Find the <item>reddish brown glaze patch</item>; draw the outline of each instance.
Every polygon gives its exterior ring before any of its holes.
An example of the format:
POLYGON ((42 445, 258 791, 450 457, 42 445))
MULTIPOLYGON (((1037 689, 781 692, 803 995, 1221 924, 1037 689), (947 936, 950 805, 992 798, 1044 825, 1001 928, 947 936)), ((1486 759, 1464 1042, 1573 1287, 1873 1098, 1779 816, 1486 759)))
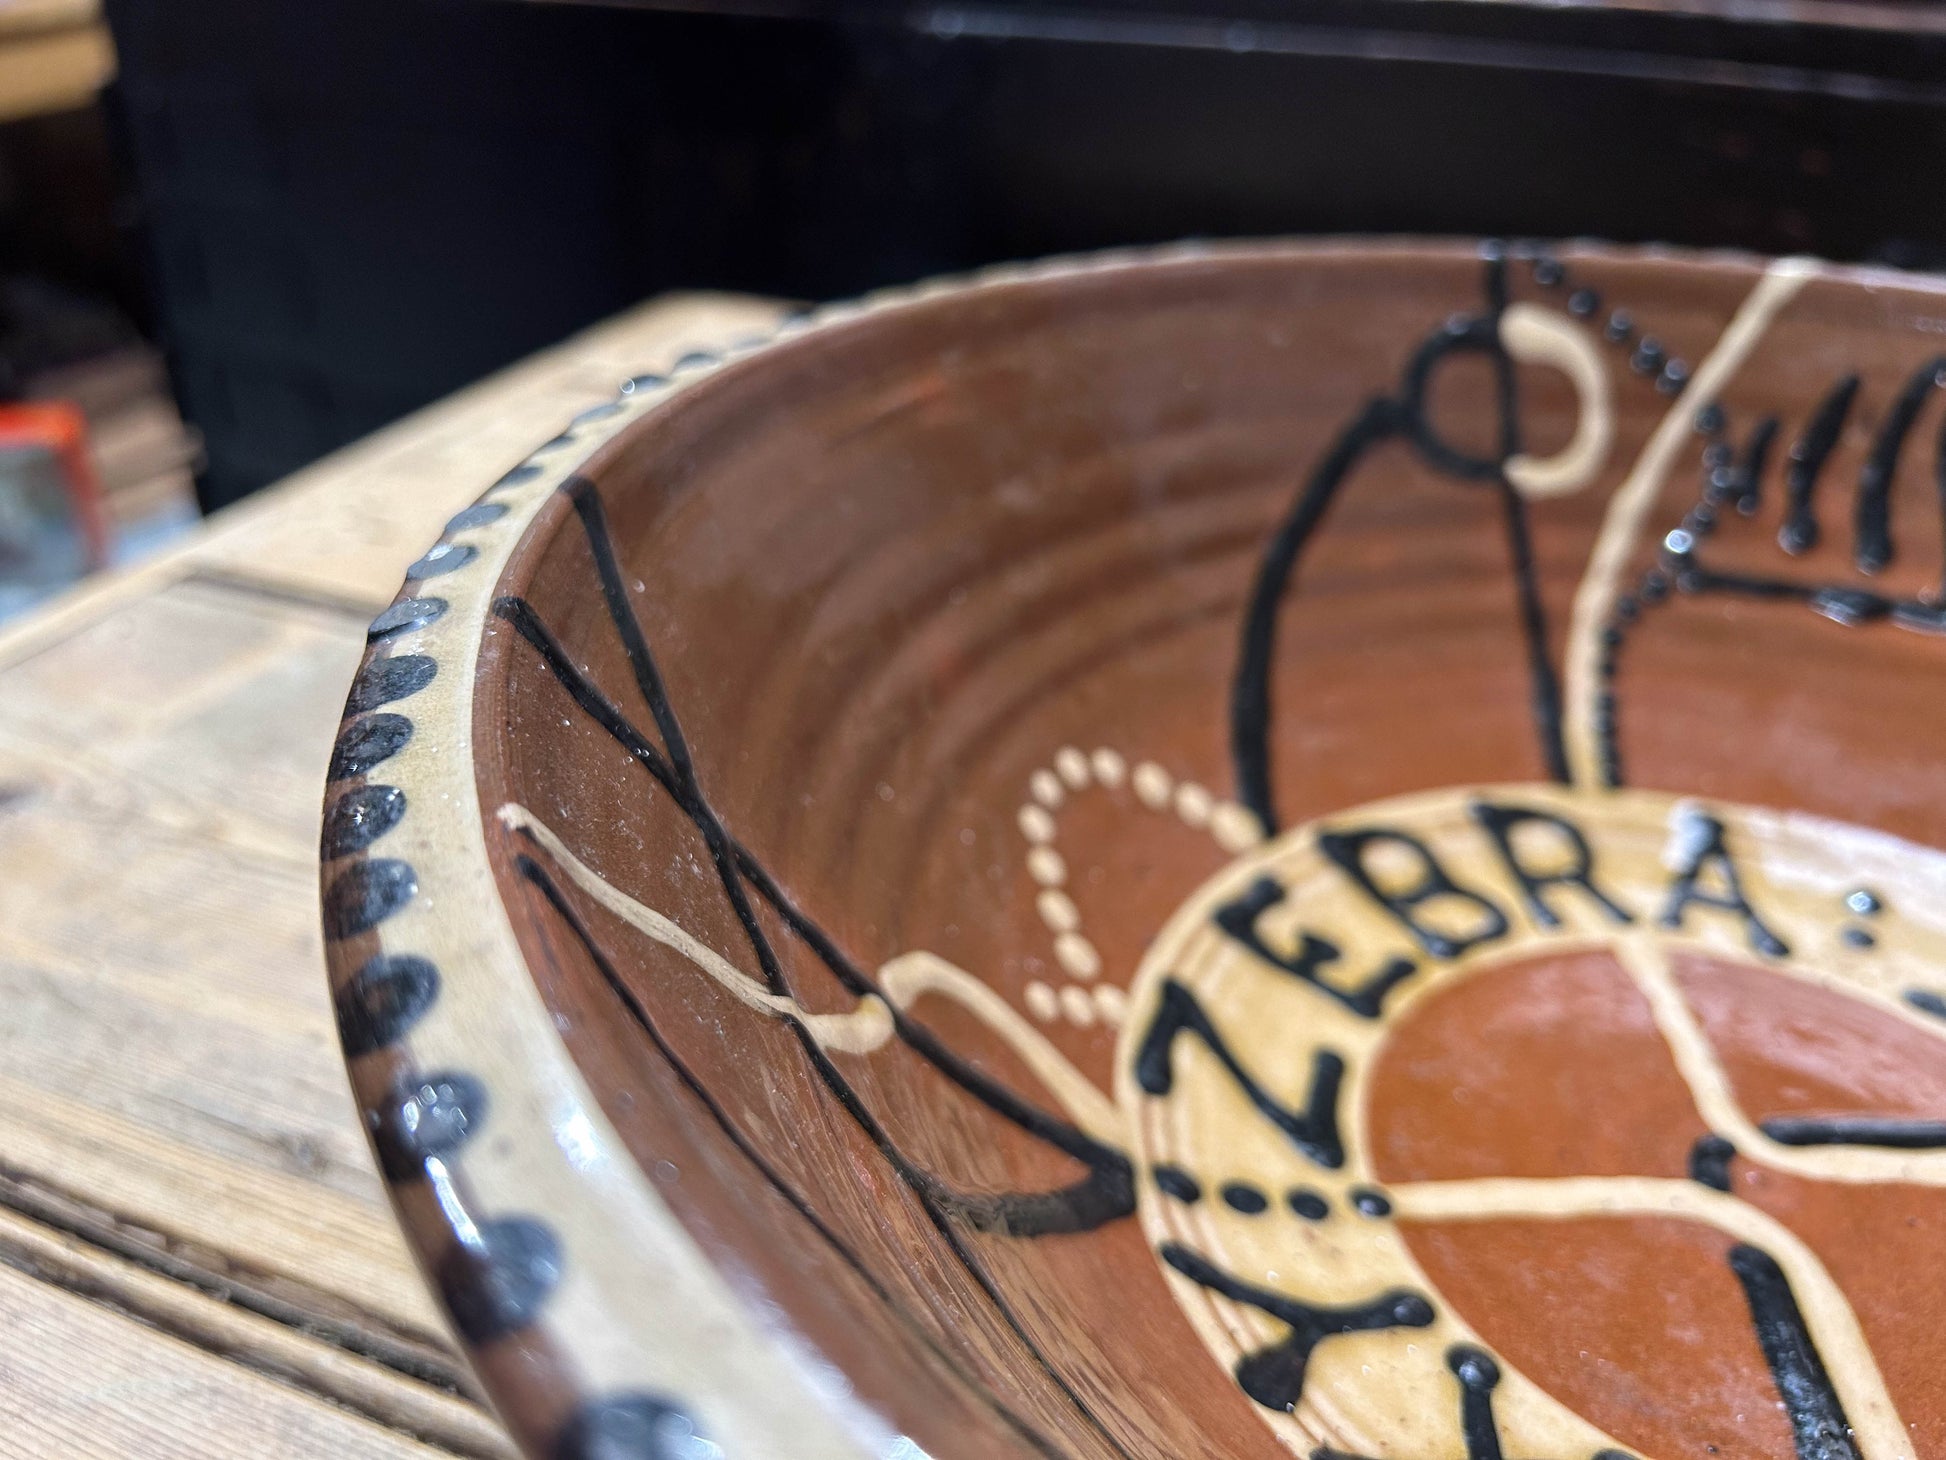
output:
POLYGON ((1413 1252, 1444 1299, 1510 1364, 1636 1454, 1663 1460, 1780 1460, 1794 1453, 1791 1431, 1749 1321, 1743 1292, 1727 1261, 1730 1239, 1700 1224, 1660 1218, 1401 1224, 1413 1252))
MULTIPOLYGON (((1650 1218, 1402 1224, 1401 1230, 1436 1290, 1505 1358, 1570 1407, 1643 1454, 1787 1456, 1792 1447, 1741 1291, 1725 1260, 1730 1239, 1701 1224, 1650 1218)), ((1584 952, 1527 957, 1483 971, 1425 999, 1399 1020, 1373 1069, 1369 1111, 1374 1162, 1386 1182, 1592 1175, 1681 1176, 1703 1123, 1639 993, 1609 953, 1584 952)), ((1753 1121, 1784 1113, 1939 1118, 1946 1114, 1946 1063, 1940 1038, 1852 996, 1734 960, 1683 953, 1674 960, 1679 982, 1753 1121)), ((1946 1401, 1936 1381, 1946 1362, 1946 1306, 1930 1277, 1946 1230, 1946 1191, 1920 1186, 1847 1184, 1784 1174, 1740 1154, 1731 1168, 1732 1193, 1778 1218, 1810 1244, 1850 1300, 1921 1454, 1946 1444, 1946 1401)))
POLYGON ((1382 1181, 1608 1175, 1685 1177, 1693 1143, 1707 1132, 1640 994, 1610 953, 1590 951, 1536 956, 1499 965, 1430 995, 1394 1024, 1371 1075, 1368 1119, 1375 1170, 1382 1181))
MULTIPOLYGON (((1684 952, 1671 959, 1678 983, 1729 1075, 1742 1109, 1757 1123, 1776 1116, 1869 1116, 1946 1122, 1946 1023, 1935 1032, 1853 997, 1725 959, 1684 952)), ((1833 955, 1857 960, 1857 952, 1833 955)))
MULTIPOLYGON (((728 827, 863 970, 918 948, 952 959, 1020 1009, 1035 982, 1063 983, 1016 818, 1031 776, 1062 746, 1110 748, 1233 796, 1227 713, 1242 614, 1265 543, 1329 444, 1447 317, 1481 307, 1481 263, 1471 249, 1258 250, 948 295, 825 330, 712 376, 629 429, 586 468, 613 525, 624 577, 708 794, 728 827)), ((753 973, 758 971, 698 834, 663 791, 592 725, 511 629, 494 626, 481 652, 473 729, 490 856, 524 956, 601 1108, 707 1253, 841 1368, 860 1399, 946 1460, 1283 1455, 1251 1404, 1208 1359, 1133 1223, 1027 1241, 925 1210, 926 1179, 977 1197, 1076 1182, 1082 1166, 996 1116, 905 1048, 818 1060, 789 1030, 726 997, 684 960, 568 894, 666 1047, 658 1047, 521 873, 492 812, 514 800, 565 834, 592 869, 753 973)), ((1501 502, 1491 484, 1455 484, 1396 440, 1374 449, 1330 512, 1280 609, 1270 747, 1285 824, 1416 789, 1546 778, 1501 502)), ((1881 625, 1853 635, 1793 603, 1678 599, 1632 632, 1619 667, 1623 761, 1653 786, 1818 812, 1945 841, 1946 773, 1932 748, 1938 642, 1881 625)), ((1701 1126, 1626 980, 1596 959, 1516 966, 1432 1000, 1400 1030, 1375 1087, 1373 1121, 1384 1176, 1631 1172, 1679 1177, 1701 1126)), ((1109 984, 1124 984, 1168 915, 1226 859, 1210 840, 1120 789, 1077 791, 1061 814, 1067 885, 1109 984)), ((1764 409, 1801 421, 1838 370, 1869 359, 1879 407, 1901 360, 1936 341, 1896 323, 1927 291, 1817 283, 1724 392, 1740 436, 1764 409)), ((648 725, 571 510, 559 500, 542 510, 495 592, 521 595, 634 723, 648 725)), ((1752 263, 1588 255, 1574 273, 1694 365, 1759 277, 1752 263)), ((1592 487, 1533 506, 1534 590, 1559 639, 1610 498, 1671 404, 1618 369, 1614 450, 1592 487)), ((1582 1297, 1540 1294, 1651 1391, 1665 1372, 1629 1320, 1624 1276, 1654 1271, 1655 1236, 1558 1254, 1564 1272, 1608 1274, 1582 1297)), ((1496 1246, 1453 1245, 1437 1277, 1495 1304, 1482 1331, 1522 1369, 1550 1338, 1505 1287, 1528 1232, 1496 1246)), ((1051 1107, 1015 1053, 968 1014, 931 1000, 914 1015, 976 1069, 1051 1107)), ((781 981, 811 1009, 848 1008, 850 997, 768 910, 781 981)), ((1545 452, 1566 438, 1572 408, 1556 376, 1520 369, 1526 444, 1545 452)), ((1108 1086, 1116 1034, 1100 1021, 1045 1030, 1081 1071, 1108 1086)), ((1434 413, 1468 442, 1491 385, 1478 371, 1441 383, 1434 413)), ((1672 527, 1696 495, 1698 440, 1672 471, 1644 543, 1672 527)), ((1773 518, 1722 532, 1731 564, 1770 560, 1773 518)), ((1747 1324, 1712 1393, 1742 1395, 1747 1324)), ((1516 270, 1516 298, 1543 296, 1516 270)))

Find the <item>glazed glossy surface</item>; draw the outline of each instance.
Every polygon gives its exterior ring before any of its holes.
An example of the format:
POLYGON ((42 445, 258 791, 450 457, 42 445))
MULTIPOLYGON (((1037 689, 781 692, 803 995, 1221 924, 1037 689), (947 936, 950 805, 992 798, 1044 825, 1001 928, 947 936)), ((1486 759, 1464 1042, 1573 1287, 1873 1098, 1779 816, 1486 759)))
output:
POLYGON ((1946 305, 1929 283, 1721 259, 1352 247, 1241 249, 1061 268, 841 315, 577 429, 461 517, 378 626, 335 767, 326 901, 354 1071, 398 1198, 497 1400, 536 1453, 593 1454, 599 1433, 781 1455, 762 1412, 789 1377, 830 1421, 798 1453, 1128 1457, 1308 1454, 1893 1456, 1946 1444, 1935 1374, 1940 1295, 1922 1271, 1944 1221, 1946 923, 1936 911, 1946 785, 1932 730, 1940 694, 1937 343, 1946 305), (399 855, 430 802, 456 831, 399 855))

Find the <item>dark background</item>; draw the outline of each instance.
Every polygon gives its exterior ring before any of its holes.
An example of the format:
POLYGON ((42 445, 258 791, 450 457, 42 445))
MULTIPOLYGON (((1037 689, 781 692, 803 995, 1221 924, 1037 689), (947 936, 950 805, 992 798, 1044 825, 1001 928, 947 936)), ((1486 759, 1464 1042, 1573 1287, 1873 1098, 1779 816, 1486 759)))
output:
POLYGON ((201 496, 216 506, 627 303, 673 287, 719 287, 817 299, 1000 259, 1188 236, 1387 231, 1656 240, 1930 266, 1946 260, 1946 8, 1928 4, 1744 4, 1735 20, 1706 6, 1529 5, 1516 0, 1091 1, 1061 6, 768 3, 685 11, 478 0, 109 0, 122 74, 107 103, 99 186, 119 186, 126 251, 79 262, 163 343, 179 404, 207 445, 201 496))

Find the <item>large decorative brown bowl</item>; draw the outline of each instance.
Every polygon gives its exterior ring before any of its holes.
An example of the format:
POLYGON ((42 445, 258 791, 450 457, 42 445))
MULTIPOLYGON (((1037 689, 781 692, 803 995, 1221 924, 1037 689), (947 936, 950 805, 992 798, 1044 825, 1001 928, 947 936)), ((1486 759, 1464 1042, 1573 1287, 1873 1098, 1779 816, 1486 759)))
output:
POLYGON ((402 1220, 499 1412, 536 1457, 1183 1460, 1200 1457, 1888 1460, 1946 1449, 1946 795, 1944 289, 1928 279, 1727 257, 1423 245, 1189 248, 1011 271, 811 314, 766 343, 640 380, 577 419, 458 516, 375 625, 330 773, 322 884, 334 982, 351 1073, 402 1220))

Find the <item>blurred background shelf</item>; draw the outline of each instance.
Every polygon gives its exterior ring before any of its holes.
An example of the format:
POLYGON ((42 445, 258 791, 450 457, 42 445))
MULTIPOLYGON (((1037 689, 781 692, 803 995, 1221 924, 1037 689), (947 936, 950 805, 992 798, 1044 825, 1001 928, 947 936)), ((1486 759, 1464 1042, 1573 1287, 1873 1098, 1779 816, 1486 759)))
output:
POLYGON ((97 0, 6 0, 0 7, 0 123, 88 106, 114 73, 114 48, 97 0))
POLYGON ((202 0, 195 5, 109 0, 123 70, 114 96, 132 159, 134 210, 179 400, 207 443, 203 500, 225 502, 434 396, 632 301, 671 287, 715 287, 815 299, 1001 259, 1176 237, 1350 231, 1591 235, 1926 265, 1946 257, 1946 195, 1925 180, 1946 145, 1946 7, 1932 3, 1746 0, 1733 4, 1529 4, 1519 0, 1063 0, 1063 4, 912 4, 899 0, 741 0, 648 7, 476 0, 202 0))

